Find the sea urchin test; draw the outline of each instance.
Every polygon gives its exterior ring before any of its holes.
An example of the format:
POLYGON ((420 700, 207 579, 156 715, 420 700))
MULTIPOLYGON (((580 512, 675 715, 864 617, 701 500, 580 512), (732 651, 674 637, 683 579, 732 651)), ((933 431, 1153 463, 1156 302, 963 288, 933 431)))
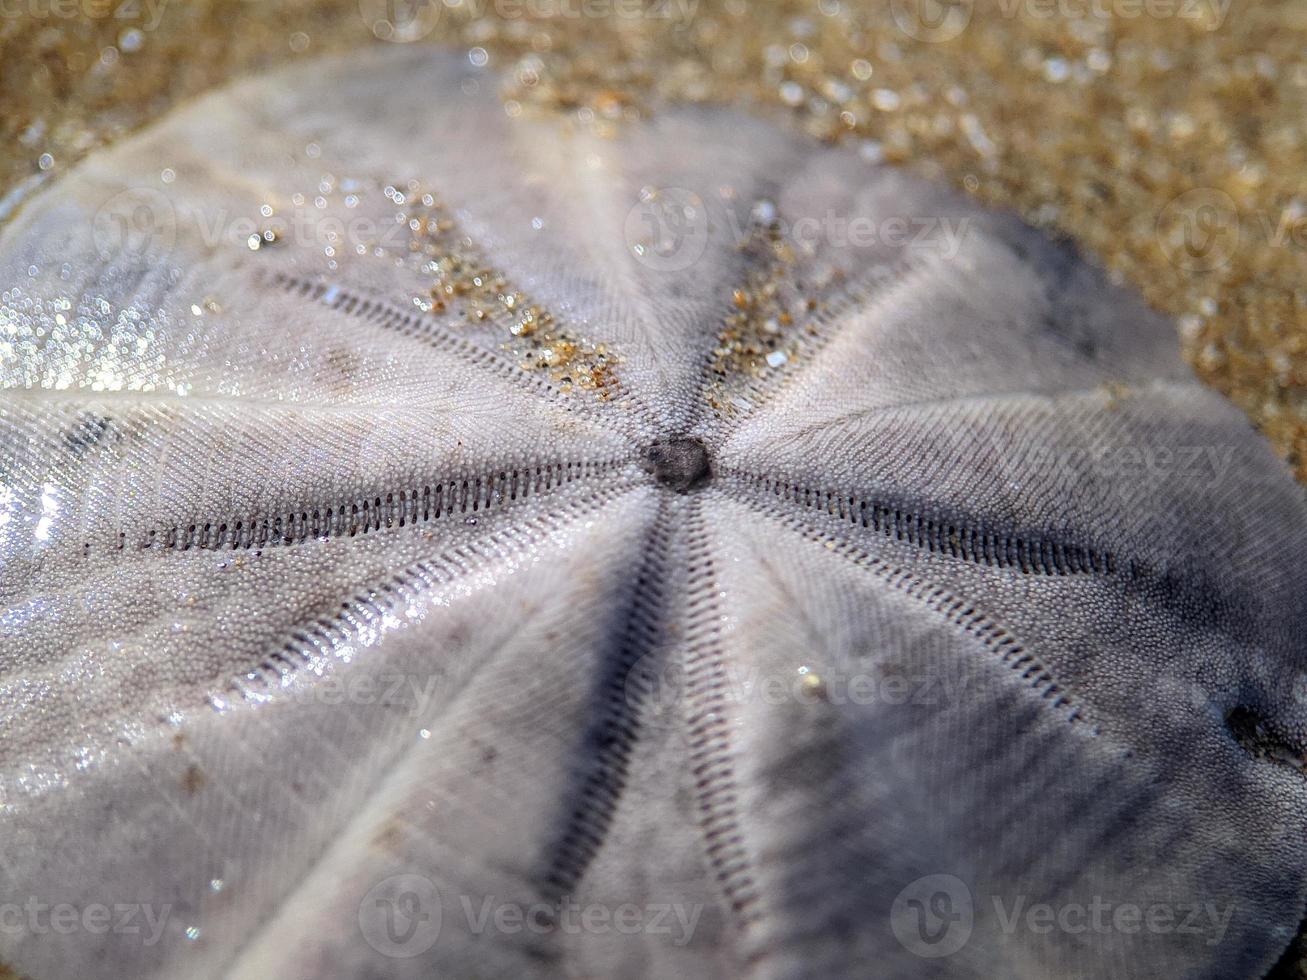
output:
POLYGON ((1262 977, 1293 939, 1307 902, 1307 785, 1304 781, 1307 508, 1300 488, 1236 409, 1192 379, 1168 323, 1064 247, 944 190, 729 108, 671 106, 608 130, 503 111, 493 75, 442 52, 400 49, 307 64, 210 95, 85 161, 25 204, 0 235, 0 904, 0 975, 63 977, 730 977, 1111 976, 1262 977))

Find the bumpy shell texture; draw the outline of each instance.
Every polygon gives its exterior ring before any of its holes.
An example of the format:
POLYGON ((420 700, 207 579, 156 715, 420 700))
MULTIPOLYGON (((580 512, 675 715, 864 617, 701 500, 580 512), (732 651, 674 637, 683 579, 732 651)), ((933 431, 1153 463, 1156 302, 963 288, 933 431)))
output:
POLYGON ((1307 509, 1300 489, 1236 409, 1196 383, 1178 357, 1170 325, 1061 246, 934 187, 724 108, 674 108, 612 131, 506 114, 492 75, 445 54, 400 49, 311 65, 216 93, 86 162, 25 206, 0 237, 0 896, 0 965, 28 977, 1260 977, 1297 932, 1307 900, 1307 786, 1304 779, 1307 509))

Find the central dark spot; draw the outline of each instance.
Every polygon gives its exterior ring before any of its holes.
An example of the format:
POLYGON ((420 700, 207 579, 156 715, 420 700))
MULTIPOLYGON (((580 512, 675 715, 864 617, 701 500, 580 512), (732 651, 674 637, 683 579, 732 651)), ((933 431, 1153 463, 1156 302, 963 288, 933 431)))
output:
POLYGON ((660 484, 680 493, 688 492, 711 478, 711 462, 707 449, 701 441, 691 438, 671 438, 654 443, 645 452, 645 467, 660 484))

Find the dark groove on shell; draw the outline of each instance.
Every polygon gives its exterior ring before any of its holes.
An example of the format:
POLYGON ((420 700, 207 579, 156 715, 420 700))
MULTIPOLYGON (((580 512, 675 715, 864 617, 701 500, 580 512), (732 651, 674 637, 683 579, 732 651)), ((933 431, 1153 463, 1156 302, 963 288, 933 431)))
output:
POLYGON ((565 897, 576 887, 604 843, 627 783, 629 763, 642 728, 642 713, 647 709, 650 692, 634 675, 642 659, 656 649, 662 636, 668 596, 663 585, 668 579, 671 541, 676 530, 671 502, 662 494, 634 586, 630 605, 625 612, 625 627, 615 654, 605 660, 602 679, 597 689, 602 700, 580 744, 588 767, 570 796, 576 800, 554 847, 544 878, 553 898, 565 897))
POLYGON ((1060 683, 1034 652, 1027 649, 1020 640, 969 601, 930 583, 911 572, 878 558, 778 508, 756 501, 746 501, 747 506, 798 532, 808 540, 819 544, 874 574, 888 585, 940 614, 950 624, 978 640, 1009 668, 1053 710, 1062 714, 1070 723, 1088 723, 1085 714, 1064 684, 1060 683))
POLYGON ((732 736, 726 709, 730 694, 720 637, 718 592, 700 498, 687 498, 685 525, 688 550, 685 565, 690 584, 685 609, 685 665, 686 733, 690 774, 698 808, 706 858, 740 932, 745 933, 761 919, 760 894, 743 841, 731 758, 732 736))
POLYGON ((951 519, 937 518, 899 506, 861 499, 855 495, 809 488, 778 478, 730 470, 728 475, 741 484, 809 510, 819 511, 931 552, 991 567, 1016 569, 1025 574, 1054 575, 1114 575, 1119 563, 1111 552, 1061 540, 1049 535, 1033 535, 992 530, 970 516, 960 515, 951 519))
MULTIPOLYGON (((361 624, 410 604, 413 597, 469 574, 481 559, 507 551, 519 551, 547 538, 563 522, 592 514, 640 484, 633 480, 600 488, 580 502, 566 504, 516 526, 492 532, 481 542, 453 547, 432 558, 421 560, 394 574, 365 593, 360 592, 342 602, 338 610, 295 627, 285 641, 246 674, 231 681, 228 690, 243 698, 253 699, 282 685, 290 675, 346 638, 357 634, 361 624)), ((216 692, 209 701, 222 699, 216 692)))
MULTIPOLYGON (((152 530, 133 549, 140 551, 237 550, 302 544, 306 541, 355 536, 386 528, 425 524, 455 514, 478 513, 586 478, 608 474, 622 467, 626 461, 618 459, 542 463, 477 475, 454 477, 330 504, 317 503, 274 515, 219 519, 152 530)), ((117 552, 129 550, 124 531, 117 535, 117 552)), ((90 554, 91 544, 83 545, 83 555, 90 554)))

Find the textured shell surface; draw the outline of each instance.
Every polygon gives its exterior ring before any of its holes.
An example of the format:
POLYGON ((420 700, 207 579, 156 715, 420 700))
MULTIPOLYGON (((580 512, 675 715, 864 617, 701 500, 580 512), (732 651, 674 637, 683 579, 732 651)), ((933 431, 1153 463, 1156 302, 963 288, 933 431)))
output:
POLYGON ((0 234, 0 897, 0 976, 139 977, 1263 977, 1293 938, 1307 903, 1306 503, 1301 489, 1237 410, 1190 377, 1168 323, 1066 248, 944 190, 730 108, 672 106, 612 129, 505 113, 492 75, 449 53, 390 48, 246 81, 198 101, 86 161, 24 205, 0 234))

